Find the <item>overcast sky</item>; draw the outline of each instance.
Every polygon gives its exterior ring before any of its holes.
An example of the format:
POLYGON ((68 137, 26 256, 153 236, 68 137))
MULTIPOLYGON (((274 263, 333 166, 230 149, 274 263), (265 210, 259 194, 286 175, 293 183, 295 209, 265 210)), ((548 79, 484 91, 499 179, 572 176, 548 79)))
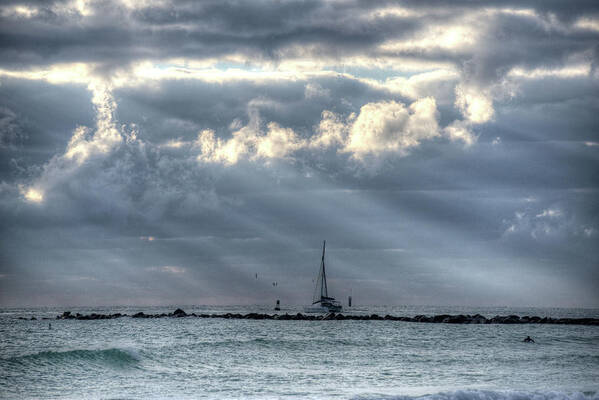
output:
POLYGON ((599 307, 599 7, 596 1, 329 1, 187 1, 79 0, 75 1, 4 1, 0 7, 0 305, 225 304, 308 304, 318 269, 322 242, 326 238, 330 294, 344 300, 351 291, 357 304, 420 304, 599 307))

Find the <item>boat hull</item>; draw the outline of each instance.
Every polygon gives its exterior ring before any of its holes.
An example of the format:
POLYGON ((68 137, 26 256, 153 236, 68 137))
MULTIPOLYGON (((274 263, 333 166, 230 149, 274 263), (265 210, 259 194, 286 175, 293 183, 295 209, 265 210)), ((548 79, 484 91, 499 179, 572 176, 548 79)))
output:
POLYGON ((316 305, 306 306, 304 308, 304 312, 307 313, 320 313, 341 312, 343 307, 339 304, 326 304, 328 305, 314 304, 316 305))

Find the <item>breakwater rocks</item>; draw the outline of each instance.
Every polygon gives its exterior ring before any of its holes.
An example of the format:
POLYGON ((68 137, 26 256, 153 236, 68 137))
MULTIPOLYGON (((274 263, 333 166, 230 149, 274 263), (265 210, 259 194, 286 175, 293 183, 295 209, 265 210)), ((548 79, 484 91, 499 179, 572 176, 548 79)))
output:
POLYGON ((69 311, 65 311, 62 315, 58 315, 56 319, 96 320, 101 319, 112 319, 124 317, 137 318, 163 318, 167 317, 174 318, 188 317, 205 318, 240 319, 259 320, 289 320, 310 321, 333 320, 382 320, 429 323, 474 324, 554 324, 577 325, 592 325, 599 326, 599 318, 556 318, 532 316, 533 317, 512 315, 487 318, 479 314, 473 315, 437 315, 433 316, 419 315, 411 317, 394 316, 390 315, 380 316, 376 314, 366 315, 348 315, 331 313, 324 315, 286 314, 265 314, 257 313, 241 314, 237 313, 215 314, 205 314, 187 313, 180 308, 171 313, 147 314, 140 312, 131 315, 118 313, 114 314, 91 314, 87 315, 73 314, 69 311))

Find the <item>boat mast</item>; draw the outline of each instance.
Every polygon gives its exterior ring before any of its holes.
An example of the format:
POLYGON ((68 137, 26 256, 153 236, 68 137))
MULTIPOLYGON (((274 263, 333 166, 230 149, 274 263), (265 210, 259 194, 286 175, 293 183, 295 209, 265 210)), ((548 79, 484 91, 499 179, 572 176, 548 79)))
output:
POLYGON ((325 254, 326 240, 324 240, 323 243, 323 251, 321 264, 322 266, 322 272, 321 293, 321 298, 326 297, 328 297, 328 290, 326 280, 325 266, 325 262, 324 260, 325 254))

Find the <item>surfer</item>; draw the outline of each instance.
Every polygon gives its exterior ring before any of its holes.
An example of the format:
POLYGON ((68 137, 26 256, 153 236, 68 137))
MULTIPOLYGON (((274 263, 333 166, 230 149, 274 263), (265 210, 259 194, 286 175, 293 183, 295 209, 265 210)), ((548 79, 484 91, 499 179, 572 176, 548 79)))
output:
POLYGON ((523 342, 530 343, 535 343, 535 341, 529 336, 527 336, 523 341, 523 342))

